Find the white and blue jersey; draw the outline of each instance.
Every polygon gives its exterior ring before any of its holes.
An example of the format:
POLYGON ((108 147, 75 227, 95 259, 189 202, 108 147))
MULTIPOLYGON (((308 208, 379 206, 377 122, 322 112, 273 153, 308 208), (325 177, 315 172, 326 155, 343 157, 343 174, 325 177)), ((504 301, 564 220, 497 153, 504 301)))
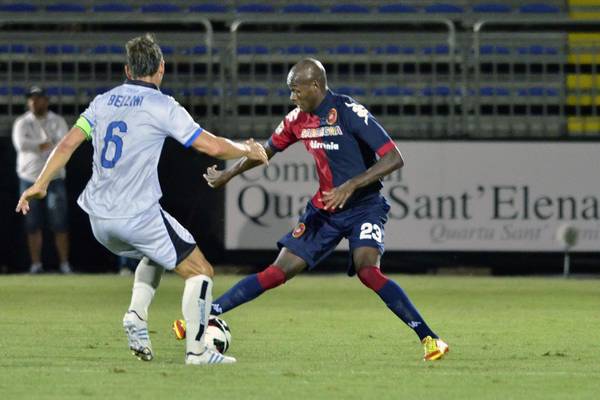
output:
POLYGON ((185 110, 171 97, 161 93, 155 85, 141 81, 127 80, 124 84, 96 97, 82 114, 76 125, 84 131, 94 147, 93 164, 93 174, 85 189, 78 199, 78 203, 89 215, 107 219, 133 217, 157 205, 162 194, 158 177, 157 167, 165 138, 170 136, 189 148, 202 129, 185 110))

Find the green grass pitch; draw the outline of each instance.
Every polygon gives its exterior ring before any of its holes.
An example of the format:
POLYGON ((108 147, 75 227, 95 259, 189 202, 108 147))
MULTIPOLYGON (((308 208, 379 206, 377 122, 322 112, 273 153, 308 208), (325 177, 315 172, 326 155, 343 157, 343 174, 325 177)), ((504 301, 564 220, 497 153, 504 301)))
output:
MULTIPOLYGON (((551 278, 494 278, 482 277, 392 276, 404 287, 431 326, 451 345, 447 359, 432 364, 421 361, 422 349, 415 335, 384 306, 377 296, 354 279, 339 275, 304 275, 223 316, 232 328, 233 338, 230 354, 239 358, 234 366, 186 367, 183 363, 184 344, 173 339, 169 324, 180 315, 180 298, 184 282, 174 275, 165 276, 150 312, 150 327, 156 359, 146 364, 129 355, 120 321, 129 301, 132 277, 102 276, 0 276, 0 399, 26 399, 432 399, 599 399, 600 391, 600 281, 551 278)), ((220 294, 241 277, 217 276, 214 294, 220 294)))

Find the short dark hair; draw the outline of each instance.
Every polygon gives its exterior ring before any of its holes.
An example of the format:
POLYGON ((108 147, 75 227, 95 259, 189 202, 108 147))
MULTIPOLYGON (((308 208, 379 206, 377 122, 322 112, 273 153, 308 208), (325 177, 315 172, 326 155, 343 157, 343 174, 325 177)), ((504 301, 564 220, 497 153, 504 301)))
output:
POLYGON ((133 38, 126 43, 127 61, 131 74, 135 78, 154 75, 158 70, 160 63, 163 58, 162 52, 153 35, 147 33, 145 35, 133 38))

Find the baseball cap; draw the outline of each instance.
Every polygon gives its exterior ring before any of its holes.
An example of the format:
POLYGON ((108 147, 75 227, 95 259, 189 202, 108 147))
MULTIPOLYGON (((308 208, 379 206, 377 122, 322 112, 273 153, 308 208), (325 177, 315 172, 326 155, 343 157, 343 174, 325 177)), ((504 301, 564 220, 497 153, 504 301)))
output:
POLYGON ((27 91, 26 96, 28 98, 34 96, 39 96, 46 97, 46 91, 42 88, 38 86, 33 86, 27 91))

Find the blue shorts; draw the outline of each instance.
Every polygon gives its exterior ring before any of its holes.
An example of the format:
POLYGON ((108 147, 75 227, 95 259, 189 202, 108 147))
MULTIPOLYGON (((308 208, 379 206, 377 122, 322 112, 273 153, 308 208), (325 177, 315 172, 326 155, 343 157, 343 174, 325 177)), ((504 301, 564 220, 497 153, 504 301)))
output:
MULTIPOLYGON (((43 200, 29 200, 30 211, 25 217, 25 224, 27 233, 33 233, 43 228, 44 214, 48 220, 49 226, 53 232, 67 232, 67 197, 64 179, 56 179, 50 182, 47 191, 47 197, 43 200)), ((20 193, 22 193, 34 183, 20 179, 20 193)))
POLYGON ((346 210, 334 213, 318 209, 309 202, 306 207, 305 213, 301 216, 294 230, 280 239, 277 244, 280 250, 283 246, 304 260, 308 265, 309 269, 313 268, 333 251, 343 238, 348 239, 350 251, 349 274, 353 274, 352 254, 355 249, 361 247, 370 247, 377 248, 382 255, 384 251, 384 227, 390 207, 385 198, 381 195, 377 195, 346 210))

